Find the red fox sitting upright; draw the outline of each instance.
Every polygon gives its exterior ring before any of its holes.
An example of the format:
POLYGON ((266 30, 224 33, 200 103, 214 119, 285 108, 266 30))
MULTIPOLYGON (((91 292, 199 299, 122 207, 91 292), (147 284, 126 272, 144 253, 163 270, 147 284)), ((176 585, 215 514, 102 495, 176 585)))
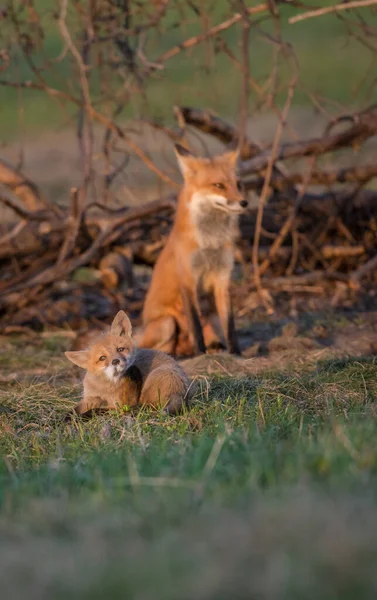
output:
POLYGON ((229 352, 240 354, 235 328, 230 296, 230 281, 234 258, 234 242, 237 234, 238 216, 248 206, 235 172, 238 152, 233 151, 211 158, 196 157, 181 146, 175 145, 176 152, 180 168, 184 178, 184 184, 179 197, 174 225, 155 267, 143 311, 143 333, 139 342, 140 347, 155 348, 173 354, 201 353, 206 351, 206 346, 222 337, 229 352), (221 326, 220 336, 216 334, 215 323, 200 311, 200 295, 210 300, 210 315, 216 313, 221 326))

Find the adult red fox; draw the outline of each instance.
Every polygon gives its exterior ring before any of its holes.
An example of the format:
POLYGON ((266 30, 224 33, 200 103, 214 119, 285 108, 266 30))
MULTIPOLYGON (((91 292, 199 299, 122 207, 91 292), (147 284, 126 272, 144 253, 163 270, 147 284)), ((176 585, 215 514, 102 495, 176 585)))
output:
POLYGON ((211 158, 196 157, 181 146, 176 144, 175 149, 184 182, 178 201, 174 225, 155 266, 143 310, 143 331, 138 344, 146 348, 157 348, 171 354, 201 353, 206 351, 206 343, 218 338, 213 323, 201 313, 199 298, 204 294, 210 301, 209 313, 216 313, 221 326, 221 337, 225 340, 227 351, 240 354, 235 328, 230 296, 230 281, 234 260, 234 242, 237 235, 238 215, 242 213, 248 204, 242 192, 242 188, 236 174, 237 151, 233 151, 211 158))
POLYGON ((192 393, 187 375, 173 358, 159 351, 149 349, 135 349, 133 345, 131 324, 126 314, 121 310, 116 316, 109 331, 99 335, 86 350, 65 352, 66 357, 75 364, 85 369, 83 399, 75 406, 75 412, 80 415, 90 412, 94 409, 112 409, 126 405, 130 407, 141 405, 161 406, 167 413, 176 414, 190 400, 192 393))

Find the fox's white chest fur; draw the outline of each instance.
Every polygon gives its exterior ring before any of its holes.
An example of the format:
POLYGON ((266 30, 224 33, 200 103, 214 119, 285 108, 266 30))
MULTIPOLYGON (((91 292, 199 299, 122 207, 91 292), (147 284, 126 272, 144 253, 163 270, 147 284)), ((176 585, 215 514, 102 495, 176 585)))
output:
POLYGON ((190 215, 194 230, 196 239, 199 245, 203 249, 217 249, 234 240, 237 234, 238 215, 226 210, 225 203, 225 199, 221 196, 214 194, 210 196, 205 196, 197 193, 192 196, 190 207, 190 215), (220 205, 224 206, 223 210, 220 205))
POLYGON ((218 207, 215 203, 225 199, 214 194, 212 198, 204 197, 199 194, 194 194, 190 207, 190 215, 194 228, 194 233, 199 249, 193 254, 191 263, 193 271, 198 276, 204 276, 208 273, 228 276, 233 267, 234 258, 233 251, 229 246, 229 242, 233 242, 237 235, 237 231, 238 215, 229 212, 218 207))

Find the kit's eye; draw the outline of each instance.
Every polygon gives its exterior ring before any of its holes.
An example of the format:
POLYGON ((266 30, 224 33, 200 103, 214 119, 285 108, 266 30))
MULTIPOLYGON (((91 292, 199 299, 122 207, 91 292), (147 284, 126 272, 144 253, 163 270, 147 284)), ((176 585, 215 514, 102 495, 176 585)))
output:
POLYGON ((99 361, 103 361, 106 360, 106 356, 100 356, 99 359, 99 361))
POLYGON ((225 185, 222 183, 213 183, 213 186, 219 189, 224 190, 225 190, 225 185))
POLYGON ((237 181, 237 185, 236 183, 238 191, 241 191, 243 189, 243 185, 242 185, 241 181, 237 181))
POLYGON ((121 347, 119 348, 117 348, 117 352, 121 353, 124 352, 125 348, 121 347))

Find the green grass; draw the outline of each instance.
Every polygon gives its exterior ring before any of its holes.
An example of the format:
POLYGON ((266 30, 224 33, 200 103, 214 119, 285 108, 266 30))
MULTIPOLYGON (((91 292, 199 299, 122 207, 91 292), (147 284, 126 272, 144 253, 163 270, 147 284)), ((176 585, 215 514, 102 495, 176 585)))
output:
POLYGON ((215 377, 201 380, 192 410, 173 419, 151 411, 98 416, 89 421, 65 422, 64 417, 82 389, 62 352, 67 343, 57 338, 25 344, 24 340, 6 341, 1 357, 2 397, 0 420, 0 534, 2 594, 7 598, 65 598, 206 599, 251 598, 292 599, 376 598, 375 562, 377 557, 377 448, 376 441, 377 361, 371 358, 329 361, 284 372, 276 370, 241 379, 215 377), (15 355, 18 359, 20 383, 14 379, 15 355))
MULTIPOLYGON (((371 57, 369 50, 355 39, 348 37, 346 27, 334 14, 289 26, 288 18, 298 10, 287 6, 281 8, 283 38, 291 44, 297 55, 301 76, 293 104, 299 106, 309 104, 307 90, 345 106, 352 105, 361 106, 368 94, 371 102, 373 68, 365 82, 363 78, 371 57)), ((229 118, 236 118, 240 100, 241 76, 225 53, 216 53, 208 45, 199 45, 188 53, 184 52, 167 62, 163 71, 158 73, 147 85, 143 102, 138 96, 132 97, 124 113, 124 118, 145 116, 172 121, 172 106, 176 104, 210 107, 229 118)), ((65 111, 44 93, 27 90, 21 92, 0 86, 0 115, 2 139, 12 138, 21 130, 27 133, 74 124, 75 109, 66 105, 65 111)), ((153 61, 165 51, 185 39, 202 31, 202 21, 186 6, 184 16, 172 8, 162 22, 160 34, 149 36, 146 50, 148 58, 153 61)), ((273 45, 264 37, 265 33, 271 34, 273 30, 270 22, 261 22, 260 29, 252 28, 250 47, 251 76, 262 86, 271 72, 273 45)), ((64 47, 53 14, 54 7, 46 0, 36 2, 45 30, 45 36, 40 46, 33 50, 35 64, 41 64, 42 59, 58 57, 64 47)), ((48 84, 64 91, 78 90, 70 61, 67 57, 44 73, 48 84)), ((9 75, 11 79, 34 79, 32 74, 16 47, 9 75)), ((236 56, 240 55, 240 27, 236 26, 223 33, 223 37, 236 56)), ((212 25, 221 22, 230 13, 224 0, 212 4, 210 15, 212 25)), ((371 27, 377 25, 377 15, 365 8, 363 13, 371 27)), ((288 74, 281 60, 279 72, 280 83, 288 82, 288 74)), ((92 72, 92 87, 95 96, 98 86, 98 72, 92 72)), ((252 107, 259 100, 253 91, 250 101, 252 107)), ((3 34, 8 43, 9 30, 6 21, 3 34)), ((285 91, 277 96, 278 105, 284 101, 285 91)), ((75 21, 71 22, 74 39, 75 21)), ((1 77, 8 77, 6 70, 1 77)))

